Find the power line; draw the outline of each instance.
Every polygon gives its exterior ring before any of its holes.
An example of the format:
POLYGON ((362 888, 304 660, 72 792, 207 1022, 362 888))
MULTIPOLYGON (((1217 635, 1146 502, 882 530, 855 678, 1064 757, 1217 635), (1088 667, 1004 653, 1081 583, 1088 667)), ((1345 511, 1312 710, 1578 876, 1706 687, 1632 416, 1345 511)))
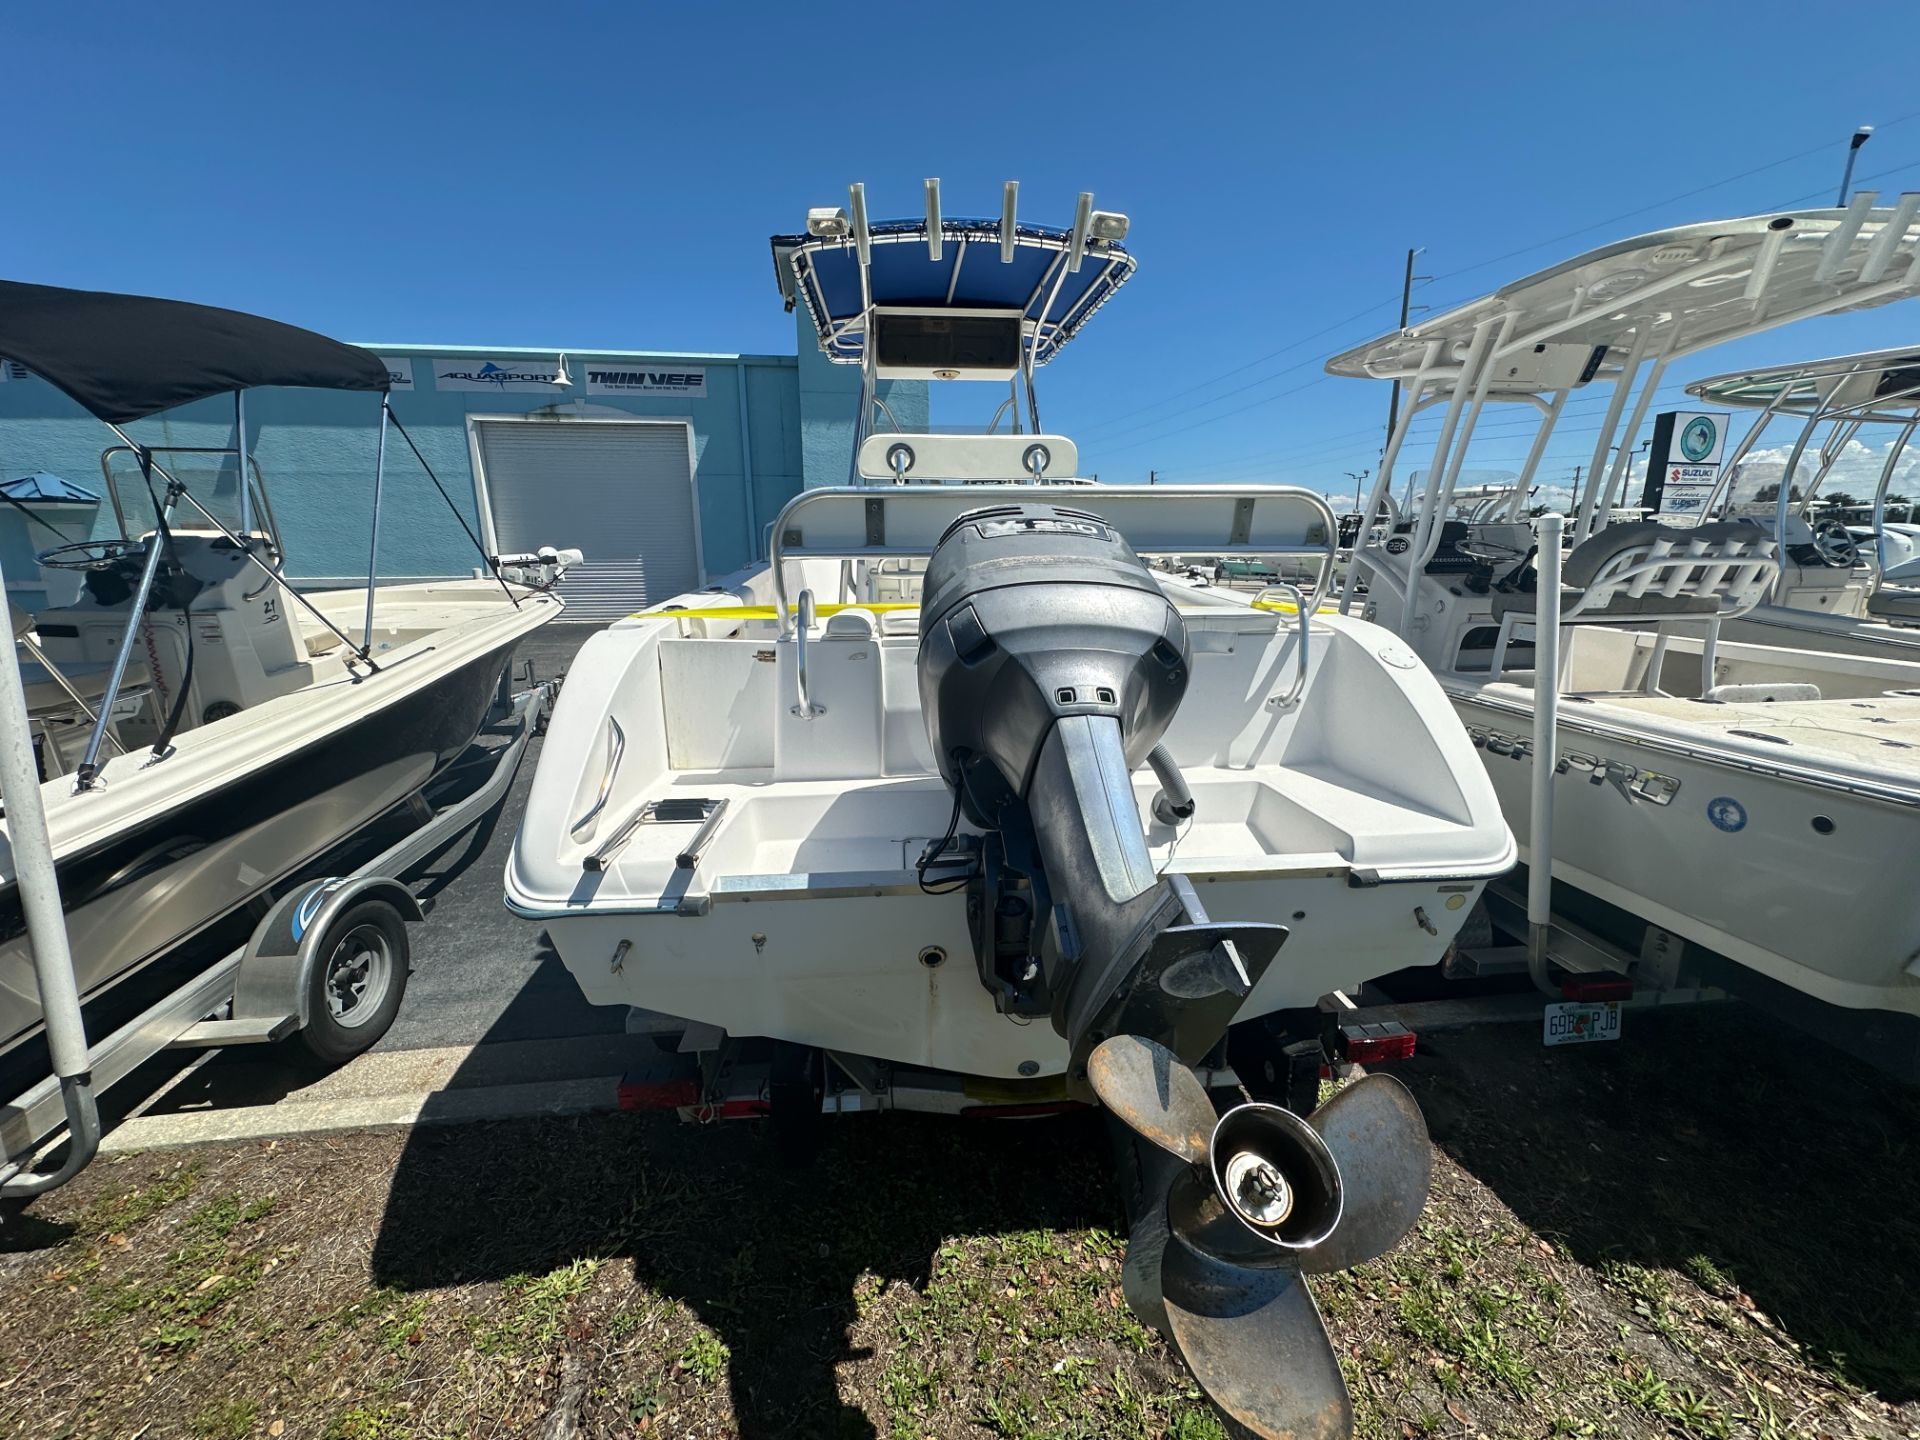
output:
MULTIPOLYGON (((1324 328, 1302 337, 1277 350, 1176 392, 1149 406, 1143 411, 1138 410, 1131 412, 1127 418, 1136 418, 1140 414, 1161 408, 1197 391, 1256 367, 1298 348, 1333 331, 1354 323, 1378 310, 1389 307, 1395 302, 1387 300, 1372 305, 1324 328)), ((1096 434, 1118 422, 1106 421, 1083 428, 1082 434, 1096 434)), ((1264 377, 1270 380, 1288 372, 1284 370, 1274 376, 1264 377)), ((1253 384, 1264 383, 1264 379, 1253 384)), ((1231 391, 1227 395, 1241 392, 1231 391)), ((1240 389, 1252 388, 1247 386, 1240 389)))
MULTIPOLYGON (((1182 417, 1177 415, 1141 420, 1139 415, 1161 409, 1299 348, 1306 343, 1353 324, 1396 302, 1383 300, 1266 354, 1164 397, 1141 411, 1130 412, 1129 423, 1113 431, 1114 420, 1082 429, 1082 437, 1093 445, 1102 445, 1099 436, 1105 431, 1109 440, 1156 428, 1182 417)), ((1429 283, 1456 278, 1502 262, 1738 182, 1826 151, 1831 145, 1825 142, 1779 159, 1488 259, 1435 276, 1429 283)), ((1229 410, 1110 448, 1121 453, 1293 396, 1329 377, 1324 377, 1229 410)), ((1302 360, 1189 408, 1203 408, 1268 384, 1340 352, 1336 349, 1302 360)), ((1858 185, 1920 166, 1919 160, 1860 177, 1858 185)), ((1919 109, 1878 125, 1880 132, 1920 118, 1919 109)), ((1823 190, 1766 208, 1780 209, 1817 197, 1823 190)))

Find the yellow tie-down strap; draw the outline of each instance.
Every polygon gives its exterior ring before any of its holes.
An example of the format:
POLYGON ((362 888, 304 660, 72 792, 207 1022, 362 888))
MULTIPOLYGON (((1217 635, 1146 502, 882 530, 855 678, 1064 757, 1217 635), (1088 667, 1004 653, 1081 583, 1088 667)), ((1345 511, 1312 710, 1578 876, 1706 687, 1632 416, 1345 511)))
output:
MULTIPOLYGON (((745 605, 729 607, 706 607, 639 612, 631 614, 628 619, 677 620, 774 620, 779 617, 776 607, 764 605, 745 605)), ((815 613, 822 618, 842 611, 856 609, 876 613, 920 610, 919 602, 828 603, 816 605, 815 613)), ((1274 601, 1253 601, 1248 608, 1284 614, 1298 613, 1292 602, 1274 601)), ((1216 607, 1195 608, 1181 613, 1203 615, 1221 613, 1216 607)), ((1336 613, 1338 607, 1325 604, 1318 606, 1315 613, 1336 613)))

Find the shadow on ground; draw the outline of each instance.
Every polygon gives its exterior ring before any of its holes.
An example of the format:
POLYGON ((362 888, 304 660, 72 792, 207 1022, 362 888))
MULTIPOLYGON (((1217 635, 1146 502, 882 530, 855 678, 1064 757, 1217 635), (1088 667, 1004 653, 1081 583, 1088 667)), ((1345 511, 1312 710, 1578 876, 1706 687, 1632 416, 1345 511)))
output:
POLYGON ((685 1302, 729 1348, 732 1407, 743 1440, 800 1435, 867 1437, 876 1433, 866 1415, 840 1398, 835 1369, 860 1355, 849 1344, 863 1275, 925 1287, 936 1254, 947 1236, 1119 1224, 1101 1126, 1091 1117, 991 1123, 887 1114, 830 1125, 818 1159, 806 1170, 780 1170, 759 1122, 686 1127, 670 1116, 637 1116, 619 1128, 554 1123, 417 1130, 400 1159, 373 1255, 373 1281, 408 1291, 546 1273, 580 1256, 629 1261, 637 1284, 685 1302))
POLYGON ((1418 1095, 1438 1144, 1497 1193, 1525 1224, 1564 1243, 1584 1264, 1681 1270, 1710 1289, 1736 1287, 1819 1362, 1899 1404, 1920 1396, 1920 1335, 1910 1299, 1920 1288, 1920 1092, 1911 1091, 1744 1007, 1728 1006, 1685 1012, 1631 1012, 1623 1043, 1546 1051, 1532 1031, 1508 1026, 1422 1038, 1423 1056, 1395 1069, 1418 1095))

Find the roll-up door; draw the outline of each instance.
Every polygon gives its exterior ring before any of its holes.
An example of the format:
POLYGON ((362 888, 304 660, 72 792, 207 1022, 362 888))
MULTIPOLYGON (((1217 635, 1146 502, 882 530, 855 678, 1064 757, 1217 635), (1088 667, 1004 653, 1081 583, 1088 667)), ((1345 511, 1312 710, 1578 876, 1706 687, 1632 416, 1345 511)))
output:
POLYGON ((688 427, 684 422, 542 421, 475 419, 474 423, 495 537, 501 554, 536 550, 544 545, 582 550, 586 563, 569 571, 558 588, 572 620, 615 620, 646 606, 699 587, 701 581, 688 427))

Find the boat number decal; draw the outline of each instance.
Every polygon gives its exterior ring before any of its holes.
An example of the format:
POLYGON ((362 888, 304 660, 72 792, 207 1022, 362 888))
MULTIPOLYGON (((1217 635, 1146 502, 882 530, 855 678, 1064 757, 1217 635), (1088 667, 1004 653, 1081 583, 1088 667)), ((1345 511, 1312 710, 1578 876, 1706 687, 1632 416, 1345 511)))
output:
POLYGON ((1706 812, 1709 820, 1718 829, 1727 833, 1737 833, 1746 826, 1748 818, 1745 808, 1739 801, 1730 797, 1720 796, 1709 801, 1706 812))
MULTIPOLYGON (((1682 787, 1678 778, 1587 753, 1562 750, 1556 765, 1556 775, 1581 774, 1591 785, 1609 785, 1630 801, 1642 801, 1658 806, 1669 805, 1682 787)), ((1531 736, 1470 725, 1466 728, 1473 744, 1491 754, 1504 755, 1515 760, 1529 758, 1533 748, 1531 736)))
POLYGON ((1390 554, 1398 555, 1406 552, 1410 547, 1410 542, 1406 537, 1396 536, 1387 540, 1384 549, 1390 554))

